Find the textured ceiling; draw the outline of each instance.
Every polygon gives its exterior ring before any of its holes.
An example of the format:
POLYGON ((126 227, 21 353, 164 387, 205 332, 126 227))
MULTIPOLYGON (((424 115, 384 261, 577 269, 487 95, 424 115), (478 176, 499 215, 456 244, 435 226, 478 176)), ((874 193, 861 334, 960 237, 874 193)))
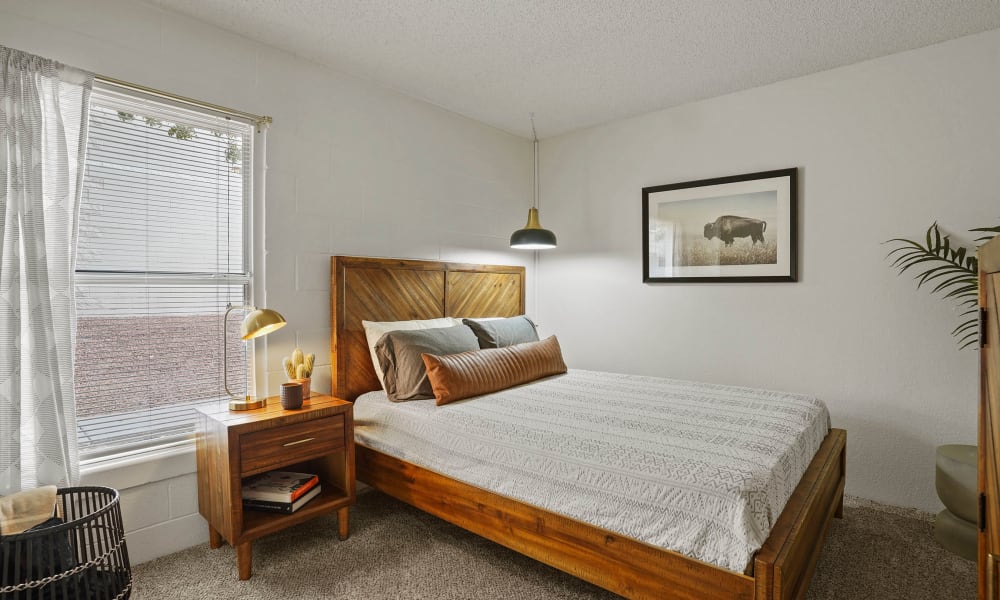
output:
POLYGON ((1000 27, 1000 0, 286 0, 148 0, 157 5, 205 21, 522 136, 530 136, 529 113, 535 112, 540 137, 547 137, 625 117, 811 73, 1000 27))

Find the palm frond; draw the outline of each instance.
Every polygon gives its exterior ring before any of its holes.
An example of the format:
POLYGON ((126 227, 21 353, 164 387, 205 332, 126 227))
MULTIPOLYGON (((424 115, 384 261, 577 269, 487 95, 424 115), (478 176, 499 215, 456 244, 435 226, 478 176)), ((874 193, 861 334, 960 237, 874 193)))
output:
POLYGON ((959 325, 952 331, 952 335, 956 336, 964 332, 968 332, 973 330, 978 333, 979 326, 979 322, 978 318, 970 318, 965 321, 959 325))
MULTIPOLYGON (((965 310, 960 314, 961 322, 951 333, 961 348, 975 346, 978 335, 978 261, 974 251, 959 245, 953 247, 951 237, 941 232, 935 221, 926 231, 923 243, 905 238, 893 238, 884 243, 897 246, 887 253, 886 258, 892 267, 901 275, 913 269, 912 274, 917 283, 918 290, 926 284, 930 288, 930 293, 939 295, 944 299, 954 300, 957 305, 965 310)), ((969 231, 988 234, 976 239, 976 243, 988 241, 1000 234, 1000 226, 970 229, 969 231)))
POLYGON ((978 228, 970 229, 970 232, 980 232, 990 234, 985 236, 980 237, 975 240, 977 242, 983 242, 991 240, 994 236, 1000 235, 1000 225, 995 227, 990 227, 978 228))
POLYGON ((978 340, 979 334, 978 329, 968 333, 957 340, 959 345, 960 349, 973 348, 978 347, 978 340))

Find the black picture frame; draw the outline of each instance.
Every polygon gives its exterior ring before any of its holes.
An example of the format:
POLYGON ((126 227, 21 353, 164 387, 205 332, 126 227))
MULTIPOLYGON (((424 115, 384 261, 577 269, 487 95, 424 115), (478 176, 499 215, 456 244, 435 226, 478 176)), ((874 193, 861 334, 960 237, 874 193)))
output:
POLYGON ((642 188, 643 283, 797 282, 798 222, 798 168, 790 168, 647 187, 642 188))

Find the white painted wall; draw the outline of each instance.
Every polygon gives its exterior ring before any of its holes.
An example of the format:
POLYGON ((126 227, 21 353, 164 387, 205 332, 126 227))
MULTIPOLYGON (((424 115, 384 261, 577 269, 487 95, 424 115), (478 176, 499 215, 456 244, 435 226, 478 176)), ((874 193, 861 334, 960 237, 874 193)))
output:
MULTIPOLYGON (((339 254, 523 264, 533 273, 529 254, 511 252, 506 244, 510 232, 522 226, 531 198, 531 145, 528 141, 196 21, 140 3, 123 0, 0 0, 0 44, 45 56, 107 76, 246 111, 273 116, 274 122, 267 135, 266 203, 264 209, 264 246, 266 278, 258 303, 279 310, 290 324, 258 344, 258 351, 266 349, 267 391, 275 395, 283 378, 280 361, 296 344, 318 356, 313 389, 330 390, 329 331, 329 255, 339 254)), ((207 539, 204 521, 197 515, 194 461, 181 455, 89 471, 84 481, 120 487, 133 561, 146 560, 207 539)))
POLYGON ((943 443, 975 443, 978 359, 974 351, 958 351, 948 334, 958 320, 950 305, 915 290, 912 279, 896 277, 885 262, 883 241, 896 236, 920 236, 933 220, 970 242, 966 229, 1000 222, 1000 111, 996 110, 1000 89, 1000 30, 659 112, 541 141, 541 213, 543 223, 558 233, 560 247, 541 257, 539 317, 548 332, 558 333, 569 366, 779 389, 816 395, 828 402, 834 426, 848 429, 848 492, 893 504, 938 510, 934 488, 934 447, 943 443), (641 187, 788 167, 800 167, 800 282, 777 284, 642 284, 641 187))
POLYGON ((131 564, 137 564, 207 541, 206 522, 198 512, 197 483, 195 454, 193 445, 189 444, 184 448, 177 448, 151 453, 138 458, 104 462, 84 467, 80 485, 108 486, 119 490, 123 522, 131 564))

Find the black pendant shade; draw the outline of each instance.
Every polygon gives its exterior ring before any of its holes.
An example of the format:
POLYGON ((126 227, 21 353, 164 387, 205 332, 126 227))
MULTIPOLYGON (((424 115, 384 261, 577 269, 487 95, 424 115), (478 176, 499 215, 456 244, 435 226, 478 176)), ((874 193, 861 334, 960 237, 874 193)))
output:
POLYGON ((528 220, 524 228, 516 231, 510 236, 510 247, 516 249, 523 249, 534 250, 555 248, 557 245, 557 240, 555 235, 552 231, 542 228, 539 221, 537 208, 530 208, 529 213, 528 220))

